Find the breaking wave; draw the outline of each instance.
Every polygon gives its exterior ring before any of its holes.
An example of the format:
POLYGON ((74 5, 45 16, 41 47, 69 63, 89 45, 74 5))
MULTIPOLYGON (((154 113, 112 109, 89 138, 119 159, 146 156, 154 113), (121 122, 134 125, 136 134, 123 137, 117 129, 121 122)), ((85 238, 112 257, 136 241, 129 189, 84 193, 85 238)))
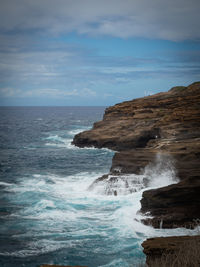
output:
POLYGON ((120 169, 118 169, 118 175, 111 175, 105 176, 105 178, 99 179, 92 184, 89 189, 97 193, 111 195, 124 195, 129 194, 140 191, 146 188, 152 189, 166 186, 170 184, 178 182, 178 179, 176 175, 176 171, 173 160, 170 156, 167 155, 157 154, 155 160, 151 163, 145 167, 141 174, 120 174, 120 169))

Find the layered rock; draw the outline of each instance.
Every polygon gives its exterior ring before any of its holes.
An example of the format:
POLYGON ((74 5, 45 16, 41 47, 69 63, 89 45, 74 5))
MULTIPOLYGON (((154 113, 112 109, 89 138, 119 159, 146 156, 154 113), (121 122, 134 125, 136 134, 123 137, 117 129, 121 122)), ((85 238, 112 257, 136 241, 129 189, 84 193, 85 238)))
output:
MULTIPOLYGON (((104 180, 113 185, 119 180, 119 176, 124 177, 132 173, 137 174, 143 173, 146 166, 154 161, 158 153, 164 157, 172 157, 177 171, 177 175, 181 182, 164 188, 146 191, 143 195, 141 212, 147 213, 155 217, 144 221, 159 228, 161 219, 164 227, 173 227, 186 225, 190 225, 194 219, 200 218, 199 212, 200 208, 198 196, 198 192, 200 193, 200 133, 200 82, 196 82, 186 87, 175 87, 167 92, 162 93, 121 103, 106 109, 104 116, 102 121, 95 123, 91 130, 80 133, 74 137, 73 144, 80 147, 87 147, 94 146, 98 148, 106 147, 115 150, 116 152, 113 158, 112 165, 109 175, 106 175, 96 181, 98 183, 104 180)), ((108 191, 117 195, 117 190, 108 191)))
POLYGON ((194 176, 183 180, 177 184, 173 184, 162 188, 151 190, 146 191, 143 193, 143 197, 141 201, 142 207, 141 211, 146 212, 150 211, 153 218, 143 220, 147 224, 151 224, 155 227, 158 228, 162 225, 163 228, 179 227, 183 227, 192 228, 196 226, 200 216, 200 176, 194 176))
POLYGON ((157 149, 165 150, 169 143, 184 140, 199 138, 199 128, 200 92, 200 83, 195 83, 185 88, 177 89, 177 87, 173 88, 168 92, 142 98, 122 103, 106 109, 103 120, 94 124, 93 129, 88 131, 83 132, 75 136, 73 142, 77 147, 94 146, 99 148, 106 147, 117 151, 121 151, 145 147, 154 147, 157 149), (153 140, 155 142, 149 142, 153 140))

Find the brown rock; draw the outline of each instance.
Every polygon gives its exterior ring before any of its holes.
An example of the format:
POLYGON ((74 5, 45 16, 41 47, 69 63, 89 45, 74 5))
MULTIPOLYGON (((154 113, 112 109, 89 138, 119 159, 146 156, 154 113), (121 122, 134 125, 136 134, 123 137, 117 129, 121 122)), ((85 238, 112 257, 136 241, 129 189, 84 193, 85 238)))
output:
MULTIPOLYGON (((115 186, 114 180, 118 181, 117 175, 131 174, 132 173, 138 174, 142 172, 147 165, 154 161, 156 154, 160 154, 165 157, 172 157, 177 171, 177 175, 182 182, 178 184, 163 188, 144 192, 142 202, 142 212, 149 212, 154 216, 154 220, 146 220, 145 223, 152 223, 155 227, 159 227, 161 219, 163 222, 163 226, 168 228, 173 227, 193 224, 193 219, 200 218, 200 204, 199 200, 200 190, 199 183, 200 179, 200 82, 196 82, 186 87, 174 87, 167 92, 158 94, 121 103, 106 109, 105 114, 102 121, 95 123, 92 129, 81 133, 75 136, 73 142, 76 146, 83 147, 94 146, 98 148, 106 147, 117 151, 114 156, 110 173, 97 180, 97 182, 104 180, 115 186)), ((116 195, 115 189, 108 191, 116 195)))
POLYGON ((200 235, 196 236, 184 236, 162 237, 152 238, 148 239, 142 243, 143 251, 146 255, 146 261, 149 267, 162 266, 162 267, 177 266, 175 267, 183 266, 181 267, 187 266, 196 267, 200 266, 200 235))
POLYGON ((200 81, 187 87, 177 87, 173 88, 168 92, 129 101, 110 107, 105 110, 105 114, 103 120, 94 124, 93 129, 80 133, 74 137, 73 144, 80 147, 94 146, 99 148, 106 147, 120 152, 115 154, 112 165, 111 172, 118 167, 125 173, 137 173, 153 159, 156 153, 172 154, 176 161, 180 178, 199 174, 200 166, 199 162, 200 156, 200 81))
POLYGON ((110 107, 105 110, 105 114, 103 120, 94 124, 93 129, 79 134, 74 137, 73 143, 78 146, 83 147, 87 146, 104 147, 110 148, 118 151, 127 150, 134 148, 152 146, 148 144, 150 140, 158 140, 154 144, 155 147, 161 147, 160 140, 165 141, 165 145, 169 143, 174 143, 180 140, 187 140, 195 138, 199 138, 200 116, 200 82, 191 85, 182 90, 173 89, 168 92, 129 101, 110 107))
POLYGON ((169 186, 157 189, 145 191, 143 194, 143 197, 141 201, 142 206, 141 211, 145 213, 150 211, 150 215, 154 216, 154 218, 144 220, 144 223, 153 225, 155 228, 159 228, 162 225, 163 228, 169 228, 182 227, 193 228, 200 217, 200 177, 196 176, 185 179, 177 184, 169 185, 169 186))

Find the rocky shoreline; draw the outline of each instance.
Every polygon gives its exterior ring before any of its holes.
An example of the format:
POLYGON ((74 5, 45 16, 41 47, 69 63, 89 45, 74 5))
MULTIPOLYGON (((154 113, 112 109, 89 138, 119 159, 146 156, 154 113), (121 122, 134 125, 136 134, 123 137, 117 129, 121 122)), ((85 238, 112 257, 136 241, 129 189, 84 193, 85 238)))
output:
POLYGON ((144 253, 146 254, 146 261, 149 267, 153 267, 160 266, 164 267, 177 266, 177 267, 182 266, 191 266, 198 267, 200 264, 200 235, 195 236, 163 237, 151 238, 144 241, 142 245, 144 249, 144 253))
MULTIPOLYGON (((102 121, 95 123, 92 129, 78 134, 74 137, 73 144, 79 147, 89 147, 94 146, 98 148, 108 148, 116 151, 109 174, 98 179, 96 183, 103 181, 114 185, 119 176, 134 174, 141 174, 146 166, 153 163, 158 154, 165 158, 170 157, 173 161, 179 182, 165 187, 144 191, 141 202, 141 208, 140 212, 144 214, 148 213, 151 217, 142 221, 146 224, 159 228, 162 221, 162 228, 169 228, 184 227, 193 228, 196 222, 200 217, 200 154, 200 82, 196 82, 186 87, 180 86, 174 87, 167 92, 162 93, 121 103, 106 109, 104 116, 102 121)), ((109 192, 116 195, 118 191, 116 189, 109 192)))

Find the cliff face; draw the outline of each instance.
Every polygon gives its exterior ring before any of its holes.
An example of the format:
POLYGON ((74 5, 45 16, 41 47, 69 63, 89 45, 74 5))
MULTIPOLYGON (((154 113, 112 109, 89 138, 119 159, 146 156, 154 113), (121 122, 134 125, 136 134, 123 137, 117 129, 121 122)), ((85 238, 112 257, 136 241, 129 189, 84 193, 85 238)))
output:
MULTIPOLYGON (((157 227, 160 225, 160 220, 163 220, 163 227, 183 226, 188 225, 195 219, 200 217, 199 211, 200 205, 198 195, 200 192, 200 91, 200 82, 196 82, 186 87, 175 87, 167 92, 154 95, 121 103, 106 109, 105 114, 102 121, 95 123, 91 130, 80 133, 74 137, 73 144, 80 147, 87 147, 94 146, 98 148, 106 147, 116 151, 113 160, 109 176, 113 176, 113 180, 119 175, 134 173, 138 174, 142 172, 147 165, 155 159, 155 155, 159 153, 165 156, 170 156, 174 159, 177 175, 182 182, 160 189, 151 190, 144 192, 142 202, 142 212, 149 212, 155 218, 146 220, 146 223, 150 223, 157 227), (181 220, 176 220, 178 216, 181 220)), ((108 180, 108 176, 104 176, 102 179, 108 180)))
POLYGON ((195 83, 187 87, 176 87, 165 93, 161 93, 151 96, 121 103, 106 109, 104 117, 102 121, 95 123, 93 129, 79 134, 75 136, 73 143, 78 146, 82 147, 87 146, 94 146, 99 148, 104 147, 119 151, 129 150, 133 148, 153 147, 156 149, 164 149, 169 143, 199 138, 199 114, 200 104, 199 100, 200 94, 200 83, 195 83))
POLYGON ((142 206, 141 211, 146 212, 150 211, 154 218, 144 220, 144 223, 153 225, 154 227, 159 228, 162 221, 162 228, 172 228, 183 226, 181 227, 193 228, 196 224, 200 217, 200 176, 193 176, 195 177, 190 177, 183 180, 179 183, 158 189, 150 190, 144 192, 143 197, 141 201, 142 206))

